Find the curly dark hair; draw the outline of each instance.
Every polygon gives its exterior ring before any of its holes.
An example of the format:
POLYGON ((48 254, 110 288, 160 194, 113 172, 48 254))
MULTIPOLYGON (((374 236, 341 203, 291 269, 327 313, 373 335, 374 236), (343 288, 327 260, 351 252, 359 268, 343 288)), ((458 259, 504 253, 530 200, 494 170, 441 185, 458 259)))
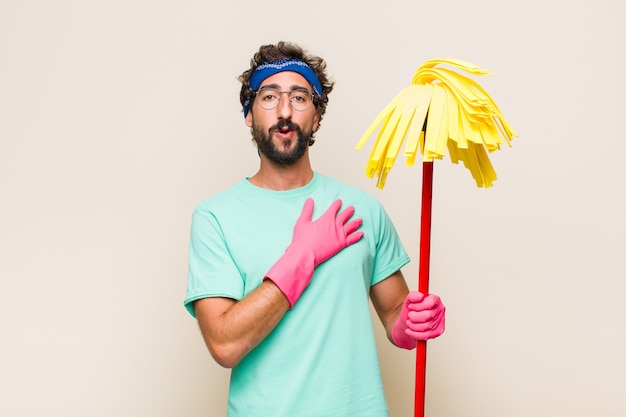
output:
MULTIPOLYGON (((243 106, 247 100, 253 101, 256 93, 249 85, 250 78, 258 66, 267 62, 275 62, 284 59, 292 58, 302 60, 314 71, 322 86, 322 93, 320 97, 314 96, 313 102, 319 117, 318 128, 325 112, 328 101, 328 95, 333 89, 334 83, 329 77, 326 72, 326 62, 320 57, 312 55, 307 51, 298 45, 290 42, 281 41, 276 44, 272 44, 262 45, 254 55, 250 62, 250 68, 242 73, 238 78, 242 85, 240 92, 240 103, 243 106)), ((313 137, 311 137, 310 146, 314 142, 313 137)))

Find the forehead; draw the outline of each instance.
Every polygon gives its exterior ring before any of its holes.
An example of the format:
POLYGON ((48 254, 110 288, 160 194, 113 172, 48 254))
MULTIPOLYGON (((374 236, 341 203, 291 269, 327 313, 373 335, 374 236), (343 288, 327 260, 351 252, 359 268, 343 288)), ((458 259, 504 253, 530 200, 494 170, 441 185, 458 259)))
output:
POLYGON ((261 84, 259 88, 270 85, 278 87, 281 90, 289 90, 295 87, 304 87, 311 91, 312 88, 308 81, 301 75, 295 72, 291 71, 282 71, 271 76, 265 79, 261 84))

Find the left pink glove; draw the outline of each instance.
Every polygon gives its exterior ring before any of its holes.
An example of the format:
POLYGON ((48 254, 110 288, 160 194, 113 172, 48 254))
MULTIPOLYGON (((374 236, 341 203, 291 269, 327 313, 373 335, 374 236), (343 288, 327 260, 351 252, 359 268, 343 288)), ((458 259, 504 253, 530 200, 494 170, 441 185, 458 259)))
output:
POLYGON ((401 313, 392 328, 392 338, 395 344, 399 347, 410 350, 416 347, 417 341, 426 341, 440 336, 445 331, 445 308, 439 296, 432 294, 425 297, 422 293, 415 291, 411 291, 406 297, 402 307, 401 313))

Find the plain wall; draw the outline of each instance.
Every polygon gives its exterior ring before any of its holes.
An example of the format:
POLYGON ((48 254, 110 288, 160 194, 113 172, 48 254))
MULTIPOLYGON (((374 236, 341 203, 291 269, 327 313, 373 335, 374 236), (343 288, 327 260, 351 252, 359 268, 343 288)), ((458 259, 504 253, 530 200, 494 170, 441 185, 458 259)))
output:
MULTIPOLYGON (((626 416, 626 361, 625 254, 626 56, 625 3, 616 0, 406 1, 231 2, 135 0, 83 1, 1 0, 0 19, 0 415, 8 417, 225 416, 228 372, 212 362, 194 321, 183 308, 191 211, 200 200, 255 172, 259 161, 240 112, 238 77, 260 44, 291 40, 324 57, 336 86, 311 155, 315 169, 370 191, 385 203, 413 260, 403 271, 413 289, 417 286, 421 169, 398 160, 382 192, 363 174, 373 139, 360 152, 353 149, 368 125, 397 92, 409 84, 416 68, 427 59, 442 57, 462 58, 496 74, 476 80, 490 93, 520 137, 490 157, 499 177, 492 189, 477 189, 468 171, 446 159, 435 164, 430 291, 441 294, 448 309, 446 334, 428 345, 427 415, 446 417, 626 416)), ((391 417, 412 416, 415 353, 392 348, 375 321, 391 417)))

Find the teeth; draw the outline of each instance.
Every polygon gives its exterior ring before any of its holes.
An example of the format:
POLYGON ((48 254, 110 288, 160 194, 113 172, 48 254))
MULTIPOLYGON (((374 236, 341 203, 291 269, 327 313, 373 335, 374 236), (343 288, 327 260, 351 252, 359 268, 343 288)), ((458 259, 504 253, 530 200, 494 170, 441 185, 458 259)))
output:
POLYGON ((387 176, 394 164, 403 141, 406 137, 404 152, 407 165, 414 165, 418 150, 425 162, 443 158, 447 149, 452 162, 456 164, 461 161, 470 172, 478 187, 490 187, 497 178, 487 154, 500 149, 500 145, 505 142, 511 147, 511 140, 518 135, 510 126, 493 100, 485 90, 473 80, 446 68, 435 68, 440 64, 452 66, 476 76, 493 75, 490 71, 482 69, 470 63, 454 59, 434 59, 425 62, 417 70, 412 80, 412 84, 400 91, 378 115, 366 130, 355 149, 360 149, 380 125, 378 134, 365 169, 368 178, 378 177, 377 188, 384 188, 387 176), (426 133, 422 130, 426 120, 426 133))

